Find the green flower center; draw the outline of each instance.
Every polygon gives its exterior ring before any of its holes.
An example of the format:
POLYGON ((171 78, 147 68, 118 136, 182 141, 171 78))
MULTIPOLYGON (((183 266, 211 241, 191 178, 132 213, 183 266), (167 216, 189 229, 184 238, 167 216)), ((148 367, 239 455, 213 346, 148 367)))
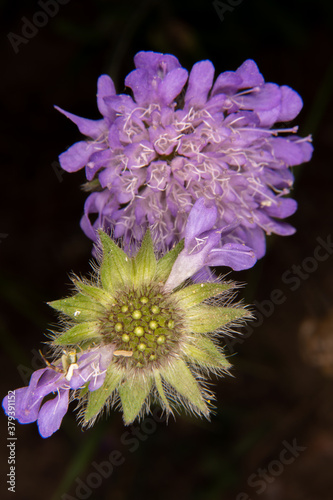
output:
POLYGON ((170 296, 165 294, 160 288, 155 285, 150 287, 143 287, 139 290, 133 290, 123 291, 114 302, 103 325, 102 332, 105 342, 116 344, 115 358, 117 362, 127 367, 137 368, 160 365, 164 358, 172 352, 177 350, 183 327, 180 314, 170 296))

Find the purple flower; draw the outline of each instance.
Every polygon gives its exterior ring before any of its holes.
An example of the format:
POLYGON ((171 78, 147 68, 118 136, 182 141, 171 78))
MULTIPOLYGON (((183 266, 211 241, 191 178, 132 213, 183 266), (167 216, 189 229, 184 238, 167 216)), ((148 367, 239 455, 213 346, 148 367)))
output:
POLYGON ((292 235, 294 228, 282 220, 294 213, 297 207, 295 200, 287 198, 293 183, 293 176, 289 168, 310 160, 312 152, 311 137, 302 138, 295 135, 297 127, 283 128, 282 123, 293 120, 302 109, 302 101, 299 95, 289 87, 265 82, 253 60, 247 60, 234 72, 223 72, 214 80, 214 67, 210 61, 200 61, 194 65, 189 75, 174 56, 150 52, 139 52, 134 59, 136 69, 125 78, 125 85, 132 90, 133 97, 125 94, 117 95, 111 79, 105 74, 98 79, 97 104, 103 119, 95 121, 81 118, 57 108, 77 125, 80 131, 90 139, 75 144, 59 156, 63 170, 73 172, 85 167, 88 181, 98 180, 91 184, 93 191, 86 201, 81 227, 90 238, 96 241, 96 228, 110 229, 115 238, 123 237, 125 248, 140 241, 149 226, 160 251, 165 251, 184 236, 187 217, 196 200, 202 197, 210 204, 214 203, 216 207, 215 228, 220 231, 225 251, 227 245, 244 244, 255 251, 257 259, 265 254, 265 234, 292 235))
MULTIPOLYGON (((184 248, 180 253, 176 260, 166 283, 166 289, 173 289, 188 278, 193 276, 207 266, 227 266, 237 271, 247 269, 253 266, 257 260, 254 251, 243 244, 233 243, 229 243, 223 244, 224 237, 223 230, 212 229, 216 223, 218 215, 217 209, 215 205, 207 206, 204 198, 199 198, 195 203, 189 215, 187 223, 185 227, 185 243, 184 248)), ((226 235, 229 230, 225 228, 226 235)))
MULTIPOLYGON (((68 369, 60 368, 59 362, 52 367, 48 367, 35 371, 32 375, 30 381, 29 386, 21 388, 15 390, 15 417, 19 423, 24 424, 31 423, 37 420, 40 435, 45 438, 50 436, 59 429, 63 418, 68 409, 70 390, 78 389, 89 382, 89 391, 93 391, 99 389, 103 384, 105 377, 106 369, 113 355, 113 348, 108 347, 106 348, 100 348, 83 353, 79 358, 76 363, 69 364, 68 369), (55 397, 44 402, 44 397, 52 393, 56 393, 55 397)), ((8 407, 13 405, 13 400, 9 401, 7 395, 3 400, 2 406, 6 414, 9 414, 8 407)))

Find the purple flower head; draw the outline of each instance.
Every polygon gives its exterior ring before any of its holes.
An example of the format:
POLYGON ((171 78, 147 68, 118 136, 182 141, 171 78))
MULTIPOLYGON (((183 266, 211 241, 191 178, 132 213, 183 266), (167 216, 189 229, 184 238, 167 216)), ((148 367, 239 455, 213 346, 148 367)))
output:
POLYGON ((293 183, 293 176, 289 168, 309 160, 312 153, 311 137, 302 138, 295 135, 298 127, 282 128, 282 122, 293 120, 302 109, 302 101, 299 95, 289 87, 265 82, 253 60, 247 60, 234 72, 223 72, 214 80, 214 67, 210 61, 200 61, 194 65, 189 75, 174 56, 150 52, 139 52, 134 59, 136 69, 125 78, 125 85, 131 89, 132 96, 125 94, 117 95, 111 78, 103 74, 98 81, 97 104, 103 118, 96 121, 81 118, 57 108, 75 123, 88 140, 76 143, 60 156, 60 164, 65 171, 74 172, 84 167, 93 192, 86 201, 81 227, 90 238, 96 241, 96 229, 112 230, 114 238, 123 237, 125 248, 140 241, 149 226, 161 252, 169 249, 184 236, 187 217, 196 200, 203 197, 209 205, 215 204, 217 217, 213 227, 219 232, 225 253, 235 245, 245 245, 254 250, 257 259, 265 254, 265 234, 292 235, 294 228, 282 220, 295 212, 297 206, 294 200, 287 198, 293 183))
POLYGON ((78 359, 75 363, 70 363, 67 368, 60 368, 59 361, 54 365, 35 371, 32 375, 30 381, 29 386, 21 388, 15 390, 15 404, 9 400, 7 395, 3 400, 2 405, 7 416, 11 411, 10 406, 13 405, 15 416, 19 423, 24 424, 31 423, 37 420, 40 435, 45 438, 50 436, 59 429, 63 418, 68 409, 70 390, 80 389, 89 381, 89 391, 94 391, 101 387, 105 378, 106 369, 113 353, 113 349, 109 347, 107 348, 101 348, 89 351, 80 355, 78 359), (48 394, 56 393, 55 397, 44 402, 44 399, 48 394))

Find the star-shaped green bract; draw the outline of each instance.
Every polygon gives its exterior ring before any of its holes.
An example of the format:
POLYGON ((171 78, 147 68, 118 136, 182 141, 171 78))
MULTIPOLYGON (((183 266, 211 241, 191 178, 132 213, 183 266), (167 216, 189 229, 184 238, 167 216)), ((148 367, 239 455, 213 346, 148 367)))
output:
POLYGON ((183 241, 158 260, 155 255, 153 242, 148 230, 135 257, 129 257, 105 232, 99 231, 102 258, 94 280, 90 282, 75 278, 77 293, 71 297, 51 302, 51 306, 71 319, 70 327, 55 335, 52 345, 87 350, 112 346, 114 350, 113 356, 107 368, 104 383, 99 389, 92 392, 86 386, 78 396, 82 404, 81 417, 84 425, 91 425, 104 408, 120 401, 125 424, 129 424, 149 411, 151 402, 158 400, 163 409, 169 414, 174 406, 181 404, 187 409, 199 415, 209 416, 208 404, 213 395, 206 388, 205 377, 210 371, 219 374, 227 373, 231 366, 217 343, 217 334, 234 324, 251 316, 248 310, 239 306, 230 306, 230 293, 235 285, 229 282, 212 282, 193 284, 188 280, 184 283, 173 280, 173 290, 165 285, 177 258, 183 248, 183 241))

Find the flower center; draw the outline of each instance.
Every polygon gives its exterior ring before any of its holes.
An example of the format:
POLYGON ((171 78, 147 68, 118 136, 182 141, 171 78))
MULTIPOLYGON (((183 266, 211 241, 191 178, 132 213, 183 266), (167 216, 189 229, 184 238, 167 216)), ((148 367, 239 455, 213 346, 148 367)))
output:
POLYGON ((116 354, 119 350, 119 356, 115 354, 117 362, 127 367, 139 368, 149 366, 153 367, 160 365, 164 358, 177 348, 183 330, 181 317, 172 301, 158 286, 151 287, 147 286, 140 289, 126 291, 117 297, 103 325, 102 333, 106 342, 116 344, 116 354))

